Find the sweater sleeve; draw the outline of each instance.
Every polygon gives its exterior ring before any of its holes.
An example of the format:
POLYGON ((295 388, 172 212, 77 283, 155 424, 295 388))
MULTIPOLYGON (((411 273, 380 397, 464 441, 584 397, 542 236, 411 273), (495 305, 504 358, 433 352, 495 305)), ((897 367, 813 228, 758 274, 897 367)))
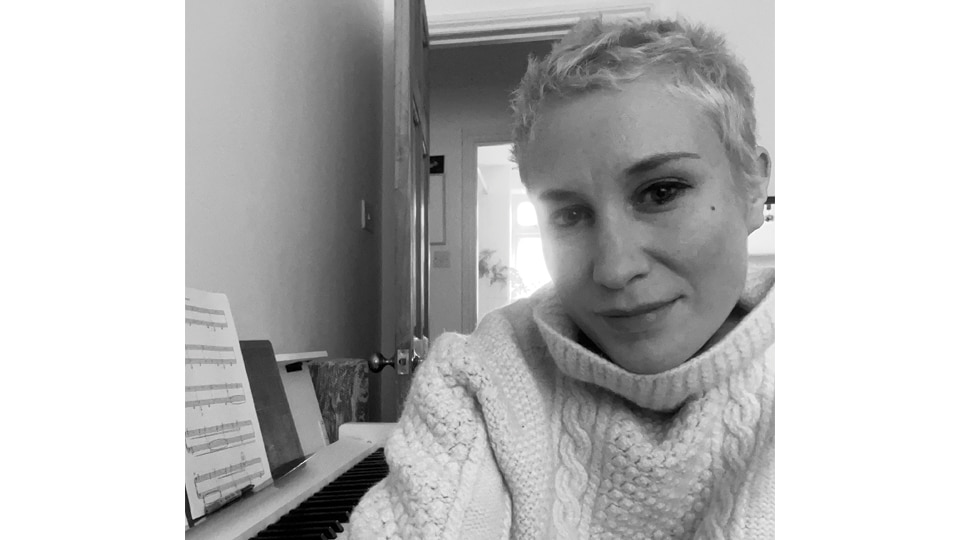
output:
POLYGON ((369 490, 352 513, 347 530, 349 540, 384 539, 495 539, 509 537, 511 514, 510 499, 489 443, 480 408, 461 367, 465 360, 463 335, 445 334, 436 341, 427 358, 418 368, 397 427, 385 444, 385 455, 389 468, 389 476, 369 490))

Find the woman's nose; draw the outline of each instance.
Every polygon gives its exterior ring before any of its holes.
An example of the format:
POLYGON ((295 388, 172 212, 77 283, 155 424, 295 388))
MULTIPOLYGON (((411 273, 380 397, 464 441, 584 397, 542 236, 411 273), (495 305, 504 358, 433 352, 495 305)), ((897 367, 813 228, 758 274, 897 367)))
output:
POLYGON ((650 270, 650 260, 645 251, 641 233, 631 230, 628 223, 614 222, 598 227, 598 235, 593 263, 593 281, 609 289, 622 289, 635 278, 645 276, 650 270))

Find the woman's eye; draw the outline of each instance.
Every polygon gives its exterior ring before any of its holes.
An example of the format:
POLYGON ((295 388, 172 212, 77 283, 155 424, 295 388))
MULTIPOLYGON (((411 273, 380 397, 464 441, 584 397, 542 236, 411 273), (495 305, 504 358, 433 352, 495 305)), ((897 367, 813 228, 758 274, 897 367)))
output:
POLYGON ((567 228, 575 226, 589 217, 586 209, 579 207, 568 207, 557 210, 551 214, 551 222, 553 226, 560 228, 567 228))
POLYGON ((650 202, 654 207, 667 205, 683 193, 689 186, 679 182, 669 181, 667 182, 659 182, 642 190, 638 195, 634 205, 642 205, 650 202))

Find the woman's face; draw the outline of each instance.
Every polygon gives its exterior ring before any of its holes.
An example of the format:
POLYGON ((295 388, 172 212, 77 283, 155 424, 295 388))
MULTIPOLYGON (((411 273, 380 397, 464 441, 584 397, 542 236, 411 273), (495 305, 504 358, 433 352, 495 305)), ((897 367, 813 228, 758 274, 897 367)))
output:
POLYGON ((767 179, 737 180, 715 128, 692 100, 668 93, 657 79, 642 79, 615 90, 594 92, 548 104, 535 125, 531 141, 522 150, 520 170, 537 210, 547 266, 565 310, 583 332, 617 364, 630 372, 642 374, 660 373, 680 365, 698 352, 728 319, 744 287, 747 263, 747 235, 761 224, 767 179))

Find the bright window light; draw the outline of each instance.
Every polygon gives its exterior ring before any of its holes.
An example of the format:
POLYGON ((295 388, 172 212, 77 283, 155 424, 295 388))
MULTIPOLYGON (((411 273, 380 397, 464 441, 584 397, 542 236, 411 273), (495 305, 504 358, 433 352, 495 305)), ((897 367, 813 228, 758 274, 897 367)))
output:
POLYGON ((518 292, 511 295, 513 300, 526 297, 550 281, 550 277, 545 264, 542 253, 542 243, 540 237, 531 236, 518 238, 516 253, 516 270, 520 273, 526 292, 518 292))
POLYGON ((527 201, 519 203, 516 209, 516 219, 518 225, 524 227, 537 225, 537 221, 535 209, 531 202, 527 201))

